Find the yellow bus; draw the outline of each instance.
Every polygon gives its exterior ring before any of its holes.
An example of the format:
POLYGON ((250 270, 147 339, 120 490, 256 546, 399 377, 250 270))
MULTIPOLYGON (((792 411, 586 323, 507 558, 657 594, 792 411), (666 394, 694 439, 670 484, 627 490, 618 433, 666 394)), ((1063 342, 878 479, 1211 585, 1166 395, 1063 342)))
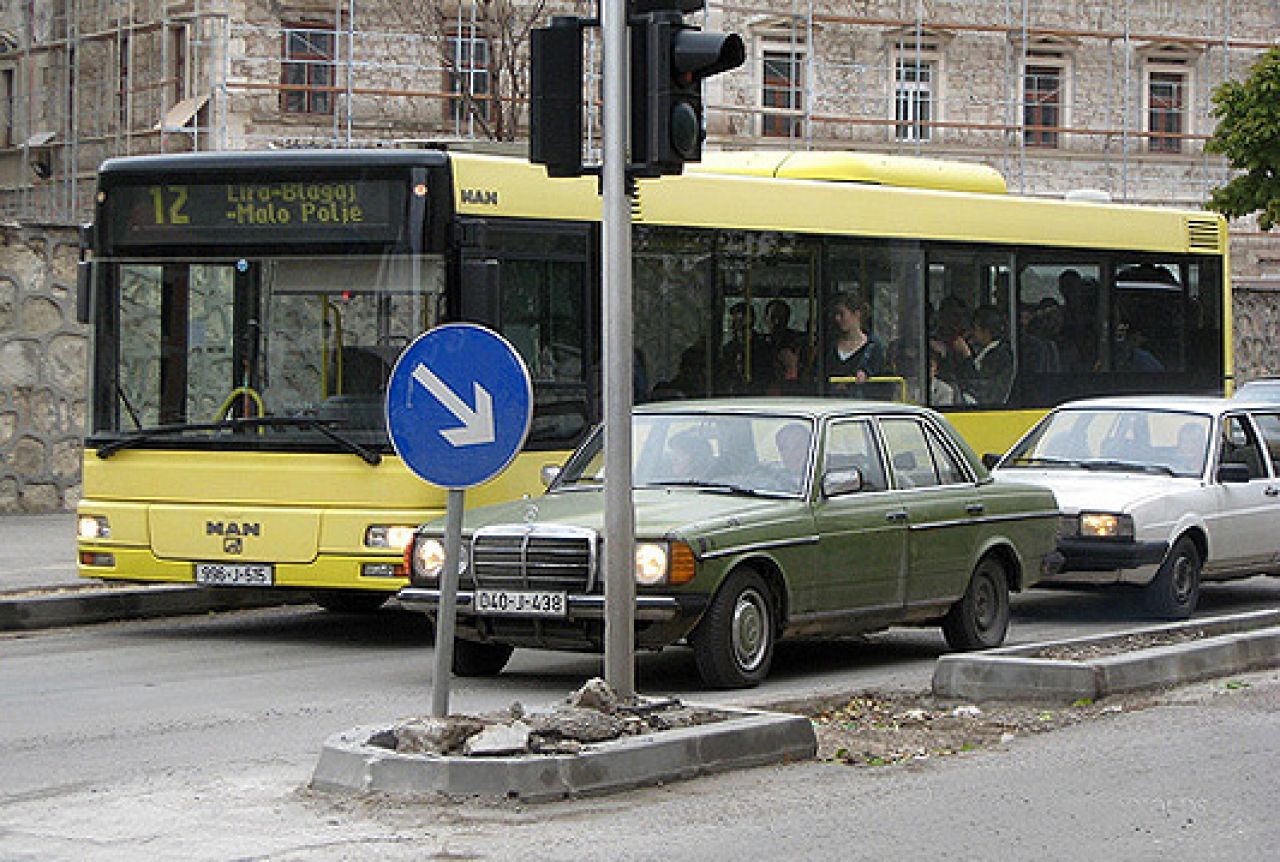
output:
MULTIPOLYGON (((115 159, 102 165, 81 293, 82 317, 93 329, 91 404, 79 525, 79 571, 85 577, 305 589, 331 610, 373 610, 403 584, 402 547, 411 527, 443 513, 444 493, 412 477, 387 442, 383 403, 387 375, 398 354, 417 334, 444 320, 477 320, 503 333, 523 355, 534 379, 535 411, 527 448, 504 474, 467 495, 472 506, 538 491, 540 467, 561 460, 600 416, 600 203, 594 179, 554 180, 522 160, 438 150, 183 154, 115 159)), ((682 176, 640 182, 633 204, 636 400, 741 394, 900 395, 946 412, 979 451, 1002 451, 1049 406, 1072 397, 1115 392, 1222 392, 1231 372, 1225 222, 1207 213, 1010 196, 999 173, 979 166, 838 152, 717 154, 682 176)))

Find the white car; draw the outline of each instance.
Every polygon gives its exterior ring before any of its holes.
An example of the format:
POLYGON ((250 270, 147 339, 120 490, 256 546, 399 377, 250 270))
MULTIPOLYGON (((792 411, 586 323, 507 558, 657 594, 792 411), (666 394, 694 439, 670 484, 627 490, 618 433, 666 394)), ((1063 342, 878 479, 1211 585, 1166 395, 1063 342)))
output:
POLYGON ((994 477, 1044 485, 1053 490, 1062 514, 1058 543, 1065 560, 1061 571, 1043 583, 1142 585, 1150 608, 1158 615, 1175 619, 1189 617, 1197 603, 1201 580, 1241 578, 1259 574, 1280 575, 1280 406, 1204 397, 1135 396, 1084 400, 1058 406, 997 461, 994 477))

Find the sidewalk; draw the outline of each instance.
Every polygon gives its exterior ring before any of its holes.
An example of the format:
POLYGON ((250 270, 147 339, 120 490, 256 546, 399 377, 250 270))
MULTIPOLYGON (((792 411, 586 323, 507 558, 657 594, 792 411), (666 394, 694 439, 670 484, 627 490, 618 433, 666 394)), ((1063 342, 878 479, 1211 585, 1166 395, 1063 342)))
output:
POLYGON ((37 629, 117 620, 193 614, 310 601, 305 592, 296 593, 247 589, 215 589, 175 584, 134 584, 79 578, 76 567, 76 516, 72 513, 0 516, 0 632, 37 629))
POLYGON ((103 582, 78 578, 76 571, 76 517, 73 512, 44 515, 18 515, 0 516, 0 599, 7 593, 34 590, 101 586, 103 582))

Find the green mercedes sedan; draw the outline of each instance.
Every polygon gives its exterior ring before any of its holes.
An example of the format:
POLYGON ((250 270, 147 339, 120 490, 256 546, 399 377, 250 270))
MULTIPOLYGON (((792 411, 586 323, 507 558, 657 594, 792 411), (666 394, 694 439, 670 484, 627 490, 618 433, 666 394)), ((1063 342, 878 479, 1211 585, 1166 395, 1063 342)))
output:
MULTIPOLYGON (((748 687, 766 678, 778 639, 845 636, 903 624, 938 624, 954 650, 988 649, 1002 643, 1009 623, 1009 591, 1026 589, 1061 565, 1055 545, 1059 509, 1051 492, 1035 485, 991 481, 980 461, 944 418, 929 409, 894 403, 774 398, 668 402, 636 408, 633 419, 637 647, 656 649, 683 642, 691 646, 702 679, 712 687, 748 687)), ((545 496, 471 510, 464 520, 453 671, 461 676, 500 673, 515 647, 600 651, 604 641, 603 545, 603 434, 598 430, 556 471, 545 496)), ((439 579, 445 563, 443 520, 420 527, 407 551, 411 585, 398 593, 403 605, 434 615, 440 602, 439 579)))

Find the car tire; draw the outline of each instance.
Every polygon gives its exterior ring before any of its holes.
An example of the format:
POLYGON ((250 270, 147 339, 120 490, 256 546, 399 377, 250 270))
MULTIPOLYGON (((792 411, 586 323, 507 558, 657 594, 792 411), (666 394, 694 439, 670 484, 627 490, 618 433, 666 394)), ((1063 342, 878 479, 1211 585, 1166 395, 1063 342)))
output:
POLYGON ((772 661, 777 629, 777 618, 772 594, 763 577, 751 569, 740 569, 726 579, 690 639, 700 676, 707 685, 718 688, 742 688, 756 686, 766 678, 772 661))
POLYGON ((974 571, 964 595, 952 606, 942 621, 942 630, 947 644, 955 651, 970 651, 998 647, 1003 643, 1010 619, 1009 578, 1005 565, 996 557, 987 556, 980 561, 974 571))
POLYGON ((1144 596, 1148 610, 1154 615, 1168 620, 1179 620, 1189 618, 1198 603, 1202 562, 1199 550, 1192 538, 1184 536, 1177 540, 1154 578, 1144 590, 1144 596))
POLYGON ((335 613, 354 614, 366 614, 376 612, 393 596, 391 592, 377 592, 361 590, 338 590, 311 590, 311 599, 322 608, 335 613))
POLYGON ((455 675, 462 677, 480 677, 495 676, 503 670, 515 649, 511 645, 496 643, 488 643, 455 638, 452 659, 452 670, 455 675))

